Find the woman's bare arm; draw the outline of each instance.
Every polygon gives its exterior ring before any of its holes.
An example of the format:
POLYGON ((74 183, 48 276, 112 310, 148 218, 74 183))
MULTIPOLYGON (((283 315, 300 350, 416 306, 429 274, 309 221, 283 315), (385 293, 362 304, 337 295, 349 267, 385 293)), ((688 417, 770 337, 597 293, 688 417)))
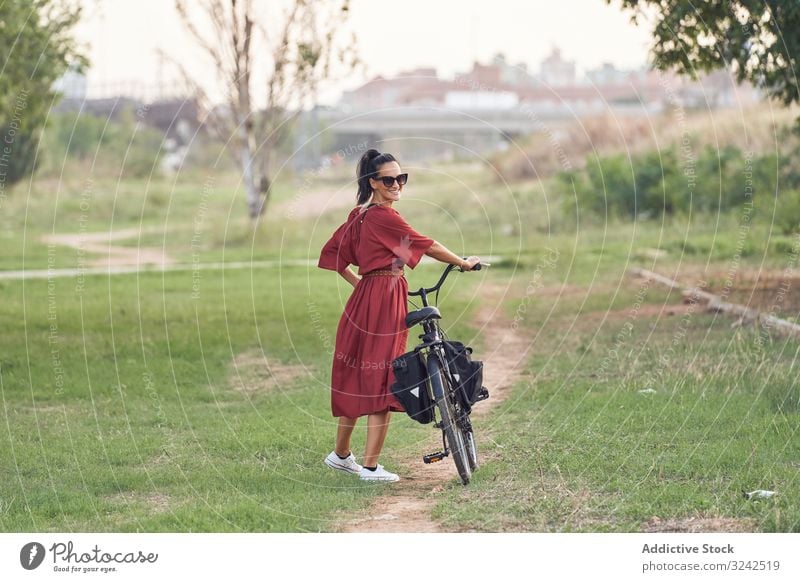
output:
POLYGON ((431 257, 442 262, 455 265, 465 270, 470 270, 473 266, 479 262, 479 258, 475 256, 472 256, 465 260, 452 252, 436 240, 433 244, 426 253, 426 254, 431 257))
POLYGON ((354 288, 360 279, 360 277, 349 268, 348 266, 345 270, 340 273, 342 277, 350 283, 354 288))
MULTIPOLYGON (((433 258, 446 263, 455 265, 465 270, 469 270, 481 260, 477 256, 472 256, 465 260, 452 252, 438 242, 434 241, 434 243, 426 253, 433 258)), ((348 267, 339 274, 354 287, 361 278, 348 267)))

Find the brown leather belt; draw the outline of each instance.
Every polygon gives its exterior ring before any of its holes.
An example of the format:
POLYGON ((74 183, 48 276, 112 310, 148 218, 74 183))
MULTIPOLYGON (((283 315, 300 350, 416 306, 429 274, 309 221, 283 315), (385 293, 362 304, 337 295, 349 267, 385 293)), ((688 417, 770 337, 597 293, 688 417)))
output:
POLYGON ((370 272, 363 274, 362 277, 381 276, 403 276, 405 272, 401 269, 396 270, 374 270, 370 272))

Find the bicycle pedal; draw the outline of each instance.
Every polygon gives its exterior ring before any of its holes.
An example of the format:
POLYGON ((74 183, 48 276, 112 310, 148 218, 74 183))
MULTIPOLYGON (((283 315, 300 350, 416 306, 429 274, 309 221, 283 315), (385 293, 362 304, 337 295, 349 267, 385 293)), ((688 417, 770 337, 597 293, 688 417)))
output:
POLYGON ((441 461, 449 454, 445 452, 438 452, 429 454, 423 456, 423 460, 425 464, 429 464, 441 461))
POLYGON ((483 387, 482 387, 479 392, 476 401, 477 402, 488 399, 489 397, 489 392, 487 388, 483 387))

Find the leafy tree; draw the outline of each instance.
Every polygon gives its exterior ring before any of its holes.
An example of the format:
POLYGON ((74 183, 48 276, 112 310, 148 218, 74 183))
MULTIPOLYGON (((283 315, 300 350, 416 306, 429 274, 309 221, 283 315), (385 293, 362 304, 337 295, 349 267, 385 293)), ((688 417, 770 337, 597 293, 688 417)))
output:
POLYGON ((632 20, 636 22, 651 15, 655 16, 654 43, 651 49, 654 66, 664 70, 674 68, 677 72, 693 76, 719 68, 729 68, 739 82, 747 80, 787 105, 800 101, 800 87, 798 83, 798 69, 800 63, 800 2, 796 0, 655 0, 621 0, 622 7, 633 11, 632 20))
POLYGON ((79 54, 70 32, 79 19, 81 10, 80 5, 58 0, 5 0, 0 3, 0 192, 31 173, 34 169, 36 151, 47 113, 59 96, 51 87, 71 63, 78 69, 86 66, 86 59, 79 54))

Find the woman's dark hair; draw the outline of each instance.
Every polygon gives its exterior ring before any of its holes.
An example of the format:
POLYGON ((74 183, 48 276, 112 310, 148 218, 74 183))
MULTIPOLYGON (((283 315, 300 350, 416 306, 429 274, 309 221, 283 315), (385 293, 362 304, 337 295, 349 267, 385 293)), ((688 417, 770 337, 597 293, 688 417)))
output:
POLYGON ((357 205, 365 204, 371 197, 373 190, 369 182, 369 178, 374 178, 377 174, 379 167, 388 162, 393 162, 397 161, 393 155, 388 153, 381 153, 374 149, 369 149, 361 158, 357 167, 357 182, 358 186, 357 199, 357 205))

